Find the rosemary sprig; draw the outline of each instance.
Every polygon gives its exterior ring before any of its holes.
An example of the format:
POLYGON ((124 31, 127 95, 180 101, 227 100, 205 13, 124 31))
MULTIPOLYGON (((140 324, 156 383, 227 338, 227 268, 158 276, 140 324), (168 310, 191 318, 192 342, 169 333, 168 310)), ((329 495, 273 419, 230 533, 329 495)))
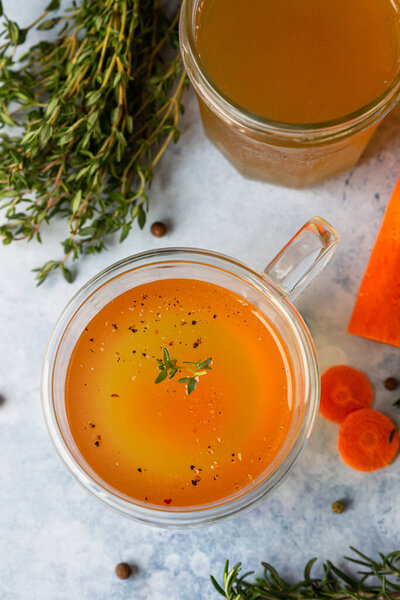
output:
POLYGON ((230 570, 228 560, 225 565, 222 582, 220 585, 212 575, 211 580, 216 590, 227 600, 301 600, 311 598, 315 599, 358 600, 381 600, 385 598, 389 600, 398 600, 400 596, 400 551, 395 551, 385 555, 380 553, 377 562, 352 547, 350 548, 356 557, 345 557, 346 562, 358 565, 362 569, 357 572, 360 577, 352 577, 329 561, 323 564, 323 577, 312 577, 312 568, 317 559, 310 560, 305 566, 303 579, 295 584, 282 578, 276 570, 269 563, 262 563, 265 572, 253 582, 248 581, 248 576, 254 572, 241 574, 241 563, 238 563, 230 570))
MULTIPOLYGON (((166 17, 158 0, 78 0, 61 16, 48 17, 60 6, 60 0, 51 0, 44 13, 24 29, 3 15, 4 27, 0 34, 4 41, 0 48, 0 150, 0 209, 4 210, 0 234, 5 245, 17 240, 41 240, 42 225, 61 217, 66 220, 67 234, 62 243, 64 257, 48 262, 36 271, 39 285, 53 271, 60 269, 67 280, 72 281, 72 273, 66 266, 67 260, 85 253, 98 253, 104 248, 106 237, 119 231, 121 242, 127 237, 135 220, 143 229, 148 203, 148 189, 152 181, 154 169, 170 142, 179 140, 178 119, 183 109, 181 102, 187 83, 179 51, 178 36, 178 12, 170 18, 166 17), (56 27, 58 34, 56 41, 42 41, 32 46, 21 56, 17 56, 18 46, 24 42, 31 29, 48 30, 56 27), (17 127, 16 133, 5 133, 4 125, 17 127)), ((3 10, 0 2, 0 17, 3 10)))
POLYGON ((178 365, 176 359, 171 359, 168 351, 165 347, 163 350, 163 360, 157 358, 158 368, 160 371, 155 381, 156 384, 160 383, 168 377, 171 379, 177 374, 178 370, 184 370, 189 371, 192 375, 181 378, 178 382, 186 384, 187 395, 189 395, 196 389, 198 382, 198 377, 205 375, 211 369, 212 357, 204 361, 190 362, 184 361, 182 365, 178 365))

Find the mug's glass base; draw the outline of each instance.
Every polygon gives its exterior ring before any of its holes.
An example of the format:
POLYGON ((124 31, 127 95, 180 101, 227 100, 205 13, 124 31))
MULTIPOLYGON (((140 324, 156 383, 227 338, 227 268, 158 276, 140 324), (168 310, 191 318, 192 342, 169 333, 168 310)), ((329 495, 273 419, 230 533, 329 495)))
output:
POLYGON ((312 187, 326 180, 351 169, 356 165, 380 122, 353 136, 321 145, 311 145, 297 146, 271 144, 266 141, 256 139, 238 128, 226 122, 209 109, 202 100, 198 98, 199 105, 204 131, 208 138, 245 178, 262 181, 297 189, 312 187))

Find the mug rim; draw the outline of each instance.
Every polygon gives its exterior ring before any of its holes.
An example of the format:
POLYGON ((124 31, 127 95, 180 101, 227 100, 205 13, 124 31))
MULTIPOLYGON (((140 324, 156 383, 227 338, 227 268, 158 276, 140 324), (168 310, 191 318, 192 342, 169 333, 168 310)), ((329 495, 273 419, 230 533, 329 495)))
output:
POLYGON ((43 414, 49 435, 61 459, 71 473, 86 490, 107 506, 122 514, 145 524, 164 527, 196 526, 215 522, 222 518, 232 517, 239 512, 249 510, 280 485, 299 458, 311 434, 318 410, 320 389, 320 380, 314 345, 309 331, 301 316, 294 306, 275 288, 271 282, 242 262, 224 254, 203 249, 184 247, 169 247, 137 253, 114 263, 101 271, 84 284, 73 296, 61 312, 50 335, 43 358, 41 380, 41 397, 43 414), (247 276, 245 281, 276 304, 290 323, 291 328, 296 334, 297 344, 302 353, 307 384, 304 395, 305 409, 299 428, 287 453, 272 472, 256 486, 246 491, 240 490, 237 496, 230 500, 231 495, 201 507, 180 507, 167 509, 137 504, 134 499, 128 500, 115 493, 92 478, 77 461, 65 440, 58 422, 53 393, 53 378, 59 346, 73 318, 96 291, 119 276, 132 270, 130 267, 141 261, 144 268, 159 263, 172 256, 186 257, 185 261, 178 258, 168 262, 177 263, 192 263, 194 267, 199 264, 211 268, 222 268, 211 261, 215 261, 225 266, 224 271, 233 276, 238 275, 234 270, 247 276), (190 256, 199 259, 203 260, 190 260, 190 256))
MULTIPOLYGON (((184 65, 191 81, 202 100, 211 105, 211 109, 220 111, 225 117, 231 120, 239 126, 244 126, 258 133, 273 135, 285 139, 304 144, 311 138, 313 144, 316 140, 321 143, 360 132, 383 118, 394 106, 400 100, 400 70, 389 86, 380 94, 362 107, 343 116, 328 121, 305 123, 291 123, 269 119, 251 111, 237 103, 222 91, 208 72, 199 55, 194 35, 194 13, 199 0, 183 0, 180 16, 180 44, 184 65)), ((395 8, 399 15, 399 27, 400 25, 400 7, 397 0, 395 8)))

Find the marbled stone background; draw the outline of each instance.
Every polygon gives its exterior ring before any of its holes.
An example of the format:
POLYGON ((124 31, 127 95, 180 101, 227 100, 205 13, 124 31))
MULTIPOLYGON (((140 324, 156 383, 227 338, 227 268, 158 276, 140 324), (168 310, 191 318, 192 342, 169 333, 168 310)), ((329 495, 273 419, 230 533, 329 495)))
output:
MULTIPOLYGON (((297 303, 314 335, 321 367, 346 362, 368 372, 376 389, 375 406, 394 418, 400 418, 391 407, 394 396, 382 387, 383 378, 400 372, 398 350, 345 334, 355 296, 400 165, 400 111, 391 115, 381 126, 356 170, 308 191, 293 191, 244 180, 204 138, 193 93, 188 94, 180 144, 169 151, 160 165, 152 188, 149 222, 160 219, 170 222, 170 235, 158 241, 146 231, 134 231, 123 245, 110 245, 108 252, 82 260, 75 282, 70 286, 56 276, 37 289, 30 269, 61 253, 58 241, 64 230, 63 222, 45 233, 43 246, 17 244, 0 249, 0 394, 5 398, 0 408, 0 599, 5 600, 129 600, 210 600, 217 597, 209 584, 209 573, 220 575, 226 558, 257 570, 260 560, 270 560, 286 574, 297 575, 311 555, 340 561, 351 544, 370 554, 400 548, 399 459, 388 469, 371 474, 360 474, 343 465, 336 451, 337 426, 319 418, 312 439, 294 471, 280 490, 250 513, 212 527, 186 531, 154 530, 125 519, 101 506, 80 487, 62 465, 49 440, 42 417, 39 394, 41 358, 53 323, 69 297, 90 277, 120 257, 163 245, 185 245, 208 248, 232 255, 260 270, 309 217, 318 214, 330 220, 342 234, 342 243, 332 263, 297 303), (140 568, 136 577, 121 583, 113 573, 115 563, 130 560, 140 568), (348 498, 351 507, 341 516, 331 514, 330 503, 339 498, 348 498)), ((2 0, 6 11, 22 24, 31 22, 48 0, 2 0)))

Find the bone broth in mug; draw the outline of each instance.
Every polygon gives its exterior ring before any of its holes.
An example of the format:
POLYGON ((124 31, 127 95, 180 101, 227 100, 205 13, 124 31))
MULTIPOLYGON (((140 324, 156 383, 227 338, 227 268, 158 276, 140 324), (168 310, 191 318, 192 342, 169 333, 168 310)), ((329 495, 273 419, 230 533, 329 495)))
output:
POLYGON ((183 55, 188 72, 197 93, 206 133, 224 153, 245 175, 300 187, 308 185, 354 165, 380 119, 398 98, 400 41, 399 28, 399 4, 396 0, 216 0, 185 0, 181 19, 181 40, 183 55))
POLYGON ((52 332, 44 358, 41 391, 46 424, 59 455, 77 480, 99 500, 122 514, 152 525, 184 526, 210 523, 249 508, 271 492, 287 477, 310 436, 318 408, 319 378, 312 338, 297 310, 291 304, 330 259, 340 239, 336 231, 324 220, 315 216, 293 237, 260 274, 235 259, 206 250, 168 248, 136 254, 108 267, 83 286, 66 306, 52 332))

